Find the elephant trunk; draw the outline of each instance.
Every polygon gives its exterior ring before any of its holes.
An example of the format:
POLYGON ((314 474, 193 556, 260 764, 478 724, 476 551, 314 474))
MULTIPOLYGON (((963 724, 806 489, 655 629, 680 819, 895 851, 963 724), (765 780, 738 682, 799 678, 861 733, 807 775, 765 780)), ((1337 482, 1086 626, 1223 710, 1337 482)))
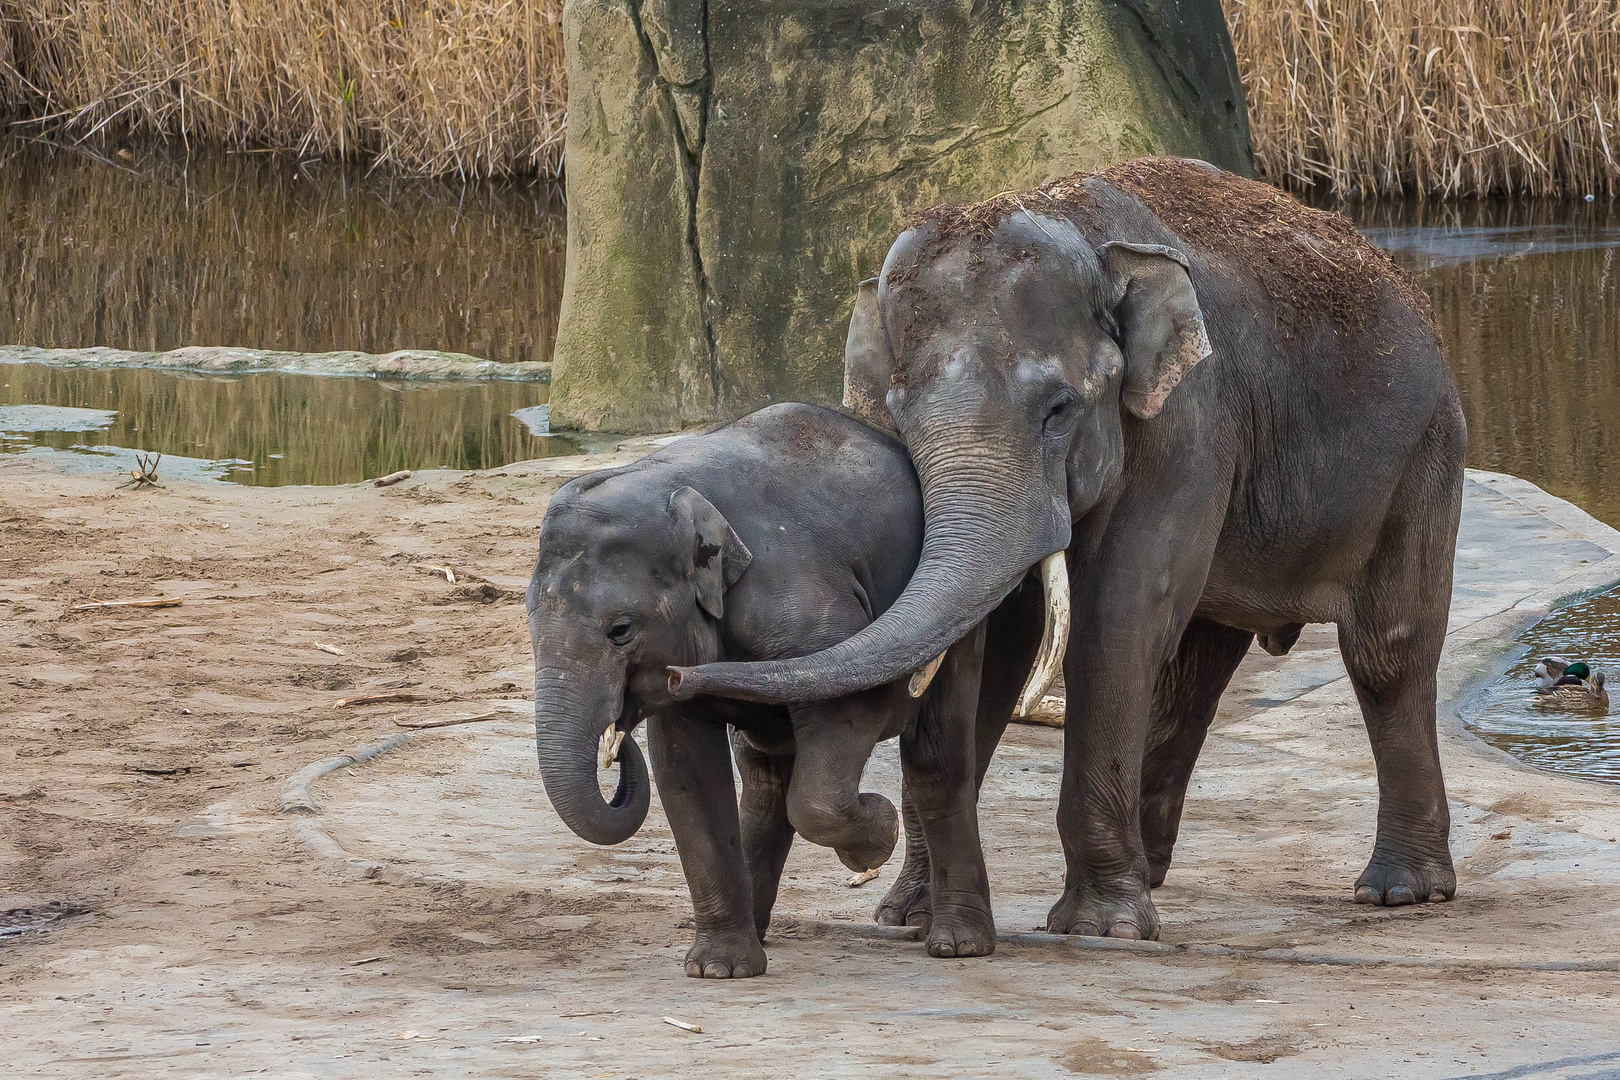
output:
POLYGON ((593 669, 549 666, 537 668, 535 695, 536 738, 540 772, 548 798, 561 819, 577 836, 601 846, 618 844, 634 835, 643 823, 650 805, 650 782, 645 760, 635 740, 627 737, 617 749, 620 768, 617 790, 611 801, 604 798, 597 779, 598 748, 605 729, 619 718, 623 708, 624 677, 607 678, 593 669))
MULTIPOLYGON (((683 700, 707 694, 765 702, 788 703, 830 699, 881 685, 921 669, 961 638, 1003 600, 1032 566, 1067 547, 1071 531, 1067 503, 1051 496, 1042 477, 995 460, 933 460, 913 450, 924 495, 926 531, 920 562, 899 599, 872 623, 846 641, 806 657, 768 662, 715 664, 672 668, 669 684, 672 695, 683 700)), ((1043 649, 1043 660, 1054 650, 1061 657, 1062 640, 1043 649)), ((1066 639, 1067 602, 1065 574, 1062 627, 1066 639)), ((1049 607, 1049 639, 1055 635, 1054 616, 1049 607)), ((1050 660, 1036 670, 1053 671, 1050 660)))

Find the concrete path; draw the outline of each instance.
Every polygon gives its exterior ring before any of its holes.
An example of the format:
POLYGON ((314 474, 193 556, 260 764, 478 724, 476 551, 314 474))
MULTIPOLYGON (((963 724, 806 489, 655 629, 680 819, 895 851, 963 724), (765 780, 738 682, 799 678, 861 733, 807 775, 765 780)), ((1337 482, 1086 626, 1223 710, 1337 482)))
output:
MULTIPOLYGON (((1620 1077, 1620 790, 1528 770, 1465 732, 1466 700, 1513 658, 1513 636, 1565 598, 1620 580, 1620 534, 1522 480, 1475 471, 1468 480, 1450 631, 1442 672, 1441 746, 1451 798, 1460 893, 1455 903, 1387 911, 1353 905, 1350 888, 1371 847, 1377 792, 1367 740, 1329 628, 1310 628, 1287 659, 1251 653, 1228 692, 1194 780, 1174 865, 1156 899, 1164 922, 1161 944, 1120 944, 1032 935, 1060 890, 1063 864, 1053 825, 1061 762, 1061 732, 1015 726, 993 762, 980 809, 1003 943, 990 960, 929 961, 917 943, 865 933, 888 876, 854 891, 831 853, 799 843, 789 865, 766 977, 728 984, 687 980, 680 972, 687 931, 661 932, 653 913, 690 914, 680 867, 658 805, 638 838, 609 850, 576 840, 550 811, 537 780, 527 716, 415 737, 410 746, 323 783, 319 826, 380 883, 577 898, 576 913, 541 917, 545 928, 578 930, 582 948, 572 966, 400 999, 397 1026, 432 1034, 409 1055, 415 1069, 446 1075, 649 1076, 1062 1076, 1077 1075, 1576 1078, 1620 1077), (700 1035, 661 1023, 665 1015, 702 1026, 700 1035)), ((873 760, 866 785, 898 801, 898 758, 890 743, 873 760)), ((519 918, 500 934, 468 938, 493 951, 533 931, 519 918)), ((310 1056, 297 1065, 307 1075, 338 1075, 345 1070, 310 1056)), ((383 992, 379 976, 350 980, 357 996, 383 992)))

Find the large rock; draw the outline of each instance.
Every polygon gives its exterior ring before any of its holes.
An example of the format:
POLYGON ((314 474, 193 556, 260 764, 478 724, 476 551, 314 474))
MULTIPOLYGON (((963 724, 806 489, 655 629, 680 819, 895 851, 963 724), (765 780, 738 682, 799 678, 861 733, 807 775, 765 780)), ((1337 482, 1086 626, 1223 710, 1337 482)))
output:
POLYGON ((1162 153, 1194 155, 1248 175, 1252 162, 1242 92, 1218 0, 748 0, 569 0, 563 17, 570 76, 567 146, 568 249, 550 409, 554 425, 624 431, 661 430, 738 415, 780 399, 835 403, 841 395, 842 342, 856 284, 876 271, 911 210, 942 201, 981 198, 1126 157, 1162 153))

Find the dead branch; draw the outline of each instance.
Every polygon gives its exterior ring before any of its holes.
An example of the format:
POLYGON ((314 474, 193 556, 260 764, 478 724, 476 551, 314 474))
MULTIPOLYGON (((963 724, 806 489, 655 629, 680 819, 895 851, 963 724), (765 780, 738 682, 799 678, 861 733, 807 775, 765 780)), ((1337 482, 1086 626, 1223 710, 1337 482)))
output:
POLYGON ((343 708, 358 705, 398 702, 421 702, 431 700, 425 696, 407 692, 387 692, 381 693, 361 695, 341 699, 333 703, 332 708, 343 708))
POLYGON ((513 715, 506 712, 497 712, 485 715, 441 720, 417 721, 403 721, 396 718, 394 722, 397 726, 413 730, 437 728, 497 720, 513 715))

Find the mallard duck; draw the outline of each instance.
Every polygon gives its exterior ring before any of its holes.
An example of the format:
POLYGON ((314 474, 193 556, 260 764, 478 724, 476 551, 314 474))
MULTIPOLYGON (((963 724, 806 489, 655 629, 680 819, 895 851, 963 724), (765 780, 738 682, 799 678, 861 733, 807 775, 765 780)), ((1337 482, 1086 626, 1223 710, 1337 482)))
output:
POLYGON ((1608 710, 1609 700, 1605 688, 1605 677, 1602 671, 1593 672, 1585 662, 1571 662, 1559 657, 1545 657, 1535 669, 1538 698, 1545 704, 1588 710, 1608 710))

